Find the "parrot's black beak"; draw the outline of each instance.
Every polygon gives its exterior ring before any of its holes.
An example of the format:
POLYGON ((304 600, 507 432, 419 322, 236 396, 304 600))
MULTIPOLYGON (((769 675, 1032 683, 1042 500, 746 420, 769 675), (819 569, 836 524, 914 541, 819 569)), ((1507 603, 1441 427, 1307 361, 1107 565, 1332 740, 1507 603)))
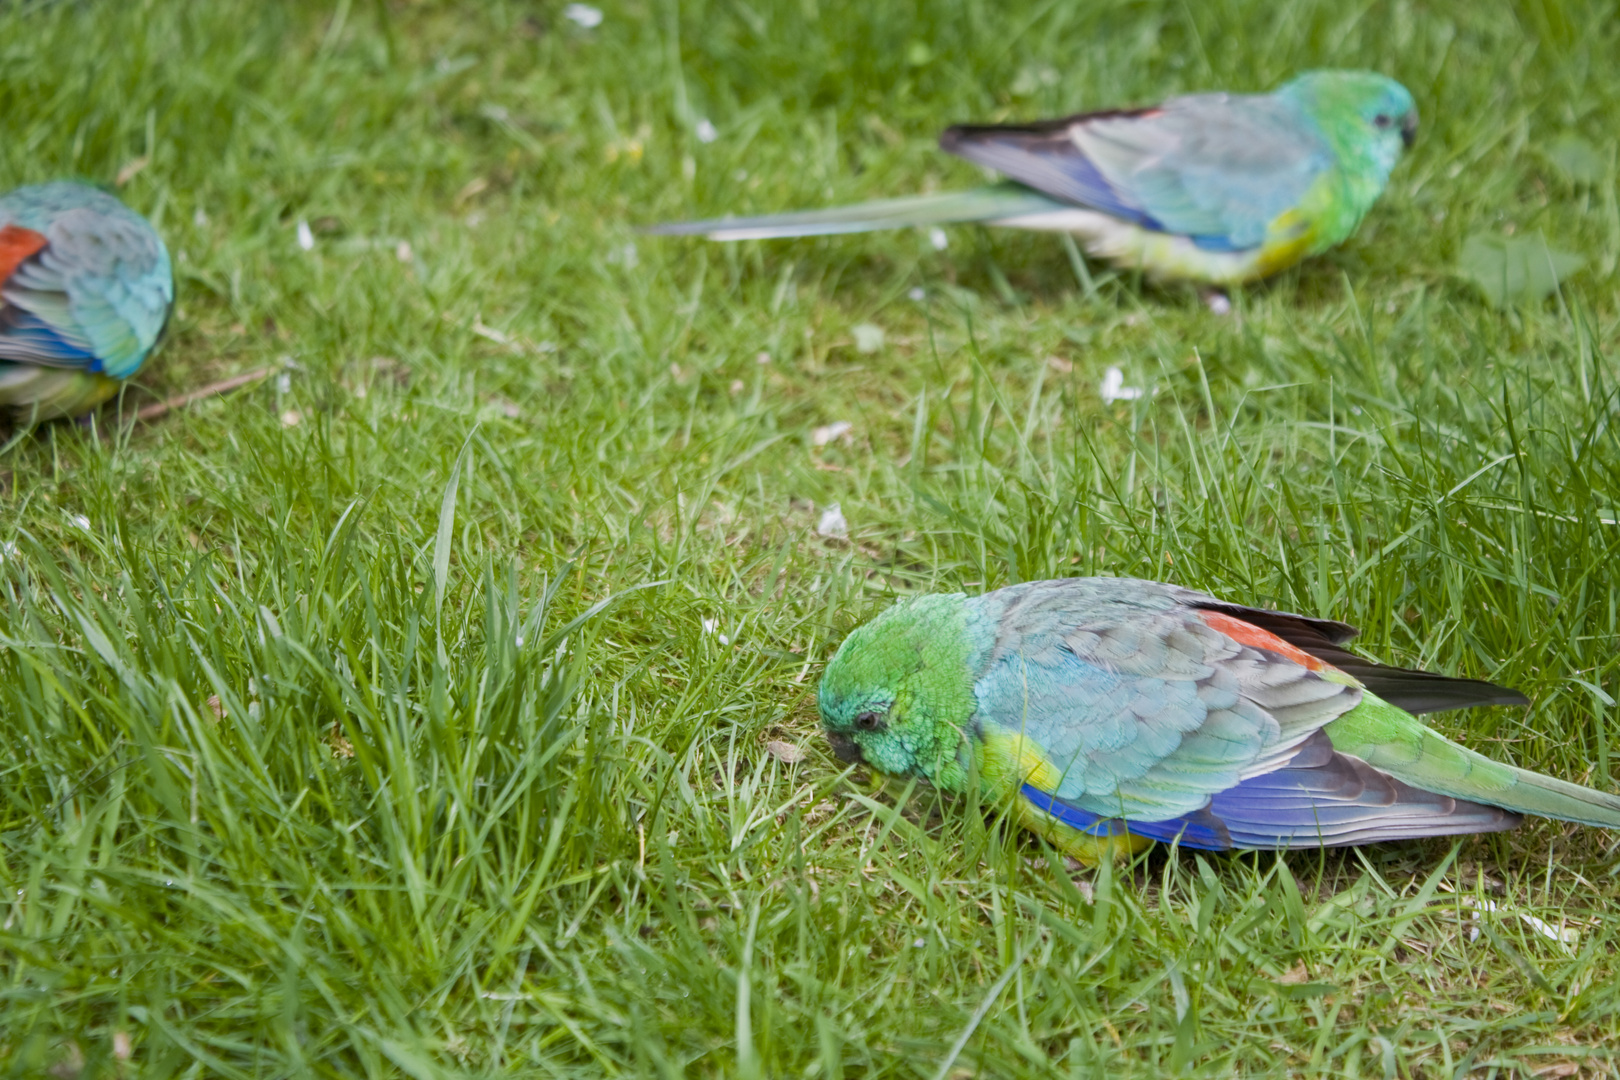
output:
POLYGON ((862 764, 864 760, 858 745, 850 736, 838 733, 828 732, 828 738, 834 753, 842 761, 849 764, 862 764))
POLYGON ((1416 110, 1414 109, 1405 114, 1401 126, 1401 136, 1404 146, 1409 150, 1414 144, 1419 118, 1416 110))

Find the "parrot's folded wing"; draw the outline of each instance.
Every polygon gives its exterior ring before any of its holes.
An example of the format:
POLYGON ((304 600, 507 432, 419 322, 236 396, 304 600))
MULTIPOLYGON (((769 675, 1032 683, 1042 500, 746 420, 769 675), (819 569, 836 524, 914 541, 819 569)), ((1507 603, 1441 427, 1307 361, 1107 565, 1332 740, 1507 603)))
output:
POLYGON ((1175 99, 1158 108, 1092 113, 1027 125, 951 127, 940 139, 942 149, 998 171, 1064 202, 1099 210, 1151 229, 1189 237, 1202 248, 1223 252, 1259 247, 1276 218, 1299 206, 1315 181, 1335 164, 1331 148, 1297 108, 1270 96, 1207 94, 1175 99))
POLYGON ((1107 116, 1142 117, 1145 112, 1092 114, 1021 125, 956 125, 947 129, 938 140, 942 149, 1010 177, 1065 204, 1098 210, 1150 229, 1163 230, 1165 226, 1125 192, 1116 187, 1079 148, 1073 137, 1077 126, 1107 116))
POLYGON ((1108 582, 1041 582, 1004 591, 996 646, 975 689, 982 725, 1037 745, 1050 768, 1032 777, 1038 787, 1100 817, 1152 822, 1171 820, 1206 806, 1212 796, 1258 774, 1285 767, 1314 733, 1360 703, 1361 688, 1326 678, 1291 658, 1235 639, 1207 623, 1200 612, 1182 605, 1181 592, 1166 591, 1163 607, 1139 604, 1108 582))

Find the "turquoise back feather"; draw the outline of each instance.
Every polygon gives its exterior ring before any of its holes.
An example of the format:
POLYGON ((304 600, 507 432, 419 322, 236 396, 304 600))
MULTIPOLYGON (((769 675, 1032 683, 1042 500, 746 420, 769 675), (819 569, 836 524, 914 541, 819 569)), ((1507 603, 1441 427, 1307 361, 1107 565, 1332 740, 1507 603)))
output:
POLYGON ((1284 761, 1315 731, 1359 702, 1360 691, 1240 644, 1206 625, 1174 587, 1127 579, 1072 579, 1014 586, 970 600, 1002 629, 975 687, 980 724, 1027 736, 1040 746, 1061 779, 1051 793, 1094 814, 1152 821, 1176 817, 1206 807, 1211 796, 1284 761))

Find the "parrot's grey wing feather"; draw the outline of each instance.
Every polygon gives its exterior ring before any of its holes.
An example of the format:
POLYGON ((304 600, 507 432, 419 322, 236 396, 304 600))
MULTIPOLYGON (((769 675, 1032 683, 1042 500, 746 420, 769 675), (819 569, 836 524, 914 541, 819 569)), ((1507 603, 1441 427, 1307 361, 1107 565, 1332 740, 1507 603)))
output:
POLYGON ((1002 173, 1065 204, 1098 210, 1154 230, 1163 226, 1144 209, 1114 187, 1076 145, 1072 137, 1074 125, 1103 116, 1137 115, 1141 113, 1109 113, 1084 115, 1022 125, 954 125, 940 135, 939 146, 950 153, 1002 173))
POLYGON ((944 149, 992 168, 1057 198, 1110 213, 1145 227, 1187 236, 1206 249, 1229 251, 1258 247, 1275 218, 1299 204, 1315 179, 1335 164, 1331 148, 1297 108, 1271 96, 1204 94, 1174 99, 1157 108, 1093 113, 1029 125, 951 128, 942 140, 944 149))
POLYGON ((1454 677, 1426 671, 1382 664, 1358 655, 1341 646, 1357 635, 1357 629, 1341 622, 1227 603, 1190 592, 1188 603, 1195 608, 1221 612, 1258 627, 1355 678, 1376 695, 1410 713, 1417 714, 1485 705, 1527 705, 1529 700, 1518 691, 1481 680, 1454 677))

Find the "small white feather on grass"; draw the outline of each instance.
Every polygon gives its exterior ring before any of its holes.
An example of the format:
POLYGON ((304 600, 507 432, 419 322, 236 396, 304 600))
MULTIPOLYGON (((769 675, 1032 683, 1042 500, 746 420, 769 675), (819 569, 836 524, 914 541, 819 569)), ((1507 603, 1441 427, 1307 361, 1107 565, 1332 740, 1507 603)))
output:
POLYGON ((604 21, 604 14, 599 8, 583 3, 571 3, 565 7, 563 14, 566 19, 585 29, 594 29, 604 21))
POLYGON ((1122 400, 1135 400, 1141 398, 1144 392, 1142 388, 1124 385, 1123 371, 1118 366, 1111 366, 1106 369, 1099 388, 1100 395, 1105 403, 1111 403, 1122 400))
POLYGON ((847 437, 852 430, 852 422, 845 420, 840 420, 814 428, 811 432, 811 442, 814 447, 825 447, 837 439, 847 437))

